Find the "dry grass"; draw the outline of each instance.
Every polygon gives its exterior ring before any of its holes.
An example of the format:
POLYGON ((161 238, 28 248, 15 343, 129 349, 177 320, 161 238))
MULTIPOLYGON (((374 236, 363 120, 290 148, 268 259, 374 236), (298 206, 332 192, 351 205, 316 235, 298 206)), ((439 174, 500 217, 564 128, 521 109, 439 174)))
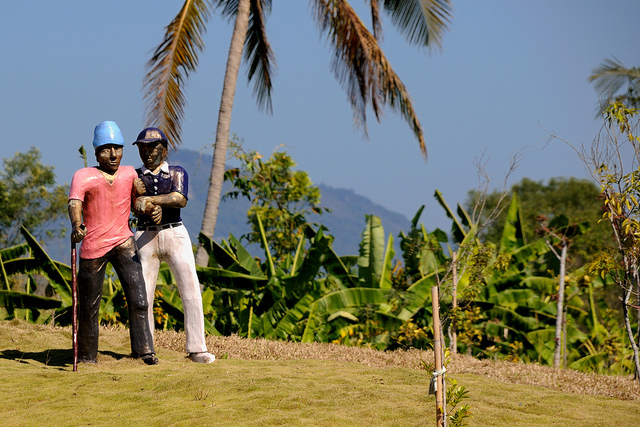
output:
MULTIPOLYGON (((207 337, 208 348, 219 358, 225 357, 244 360, 329 360, 343 362, 356 362, 375 368, 396 367, 416 369, 423 369, 423 361, 429 364, 434 360, 432 351, 415 350, 383 352, 365 348, 348 347, 342 345, 318 343, 307 344, 259 339, 247 339, 236 336, 224 337, 212 337, 207 337)), ((513 363, 505 361, 481 360, 465 355, 456 355, 451 358, 447 367, 449 374, 465 374, 476 375, 508 383, 539 386, 563 392, 610 397, 625 400, 640 400, 640 384, 631 377, 613 376, 583 373, 573 370, 564 370, 536 364, 513 363)), ((185 347, 184 334, 171 331, 156 331, 156 345, 177 351, 183 351, 185 347)))
MULTIPOLYGON (((422 361, 429 363, 434 353, 428 351, 403 351, 385 352, 320 343, 306 344, 233 337, 208 337, 208 347, 220 359, 210 366, 192 363, 185 357, 183 333, 156 332, 156 349, 161 363, 150 367, 130 357, 129 332, 122 328, 102 328, 97 365, 81 365, 76 373, 72 372, 71 329, 14 321, 0 322, 0 374, 6 387, 0 388, 0 410, 3 426, 35 426, 120 425, 154 427, 166 426, 217 425, 295 426, 392 425, 402 426, 435 425, 435 397, 427 394, 430 373, 422 369, 422 361)), ((469 390, 470 426, 522 427, 537 426, 630 426, 640 424, 639 387, 629 378, 587 375, 571 371, 559 371, 535 365, 478 360, 459 355, 448 364, 449 375, 469 390)))

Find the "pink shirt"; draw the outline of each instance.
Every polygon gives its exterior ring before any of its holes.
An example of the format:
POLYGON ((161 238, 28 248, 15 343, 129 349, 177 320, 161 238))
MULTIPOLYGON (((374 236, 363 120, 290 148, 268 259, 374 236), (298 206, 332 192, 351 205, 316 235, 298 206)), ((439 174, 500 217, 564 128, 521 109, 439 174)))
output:
POLYGON ((70 188, 69 200, 76 199, 83 202, 83 219, 88 232, 81 243, 80 257, 86 259, 93 259, 101 257, 133 235, 128 223, 131 207, 133 180, 138 176, 133 166, 120 166, 115 176, 113 183, 109 183, 99 170, 95 167, 84 168, 77 171, 73 176, 70 188))

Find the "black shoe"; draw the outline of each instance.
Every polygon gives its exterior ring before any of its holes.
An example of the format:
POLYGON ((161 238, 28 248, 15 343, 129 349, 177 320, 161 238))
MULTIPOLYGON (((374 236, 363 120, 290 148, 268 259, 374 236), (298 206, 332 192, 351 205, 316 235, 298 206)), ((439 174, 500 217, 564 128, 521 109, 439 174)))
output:
POLYGON ((152 354, 148 354, 141 356, 142 361, 146 364, 149 365, 155 365, 159 363, 159 361, 155 354, 151 353, 152 354))

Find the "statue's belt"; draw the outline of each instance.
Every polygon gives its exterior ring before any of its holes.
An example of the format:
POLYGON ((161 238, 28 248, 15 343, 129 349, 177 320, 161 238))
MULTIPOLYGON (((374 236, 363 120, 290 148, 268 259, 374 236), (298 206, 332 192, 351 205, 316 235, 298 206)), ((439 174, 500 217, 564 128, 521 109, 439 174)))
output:
POLYGON ((169 228, 173 228, 178 227, 183 225, 182 221, 178 221, 180 222, 175 222, 163 224, 156 225, 142 226, 138 226, 137 229, 139 231, 158 231, 163 230, 169 228))

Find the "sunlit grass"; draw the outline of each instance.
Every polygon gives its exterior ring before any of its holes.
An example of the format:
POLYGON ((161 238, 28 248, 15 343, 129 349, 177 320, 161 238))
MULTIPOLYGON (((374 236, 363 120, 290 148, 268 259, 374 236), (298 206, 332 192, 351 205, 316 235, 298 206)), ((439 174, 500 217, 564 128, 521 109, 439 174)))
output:
MULTIPOLYGON (((427 394, 430 373, 421 369, 412 361, 427 356, 430 352, 404 352, 386 353, 329 345, 307 345, 259 340, 245 340, 237 337, 207 338, 210 349, 216 353, 218 360, 210 365, 195 364, 184 357, 184 335, 171 332, 156 333, 159 365, 149 366, 129 357, 128 331, 120 329, 101 329, 99 364, 79 365, 78 372, 72 372, 69 328, 38 326, 16 321, 0 322, 0 374, 3 386, 0 395, 0 410, 3 426, 80 425, 174 426, 208 425, 435 425, 434 397, 427 394)), ((637 425, 640 421, 638 393, 630 400, 559 391, 539 386, 518 384, 489 378, 481 373, 494 367, 486 360, 472 373, 464 369, 460 357, 449 369, 450 374, 470 390, 473 418, 468 421, 470 426, 616 426, 637 425)), ((511 369, 532 370, 531 366, 510 364, 511 369)), ((506 368, 496 363, 497 375, 506 368)))

